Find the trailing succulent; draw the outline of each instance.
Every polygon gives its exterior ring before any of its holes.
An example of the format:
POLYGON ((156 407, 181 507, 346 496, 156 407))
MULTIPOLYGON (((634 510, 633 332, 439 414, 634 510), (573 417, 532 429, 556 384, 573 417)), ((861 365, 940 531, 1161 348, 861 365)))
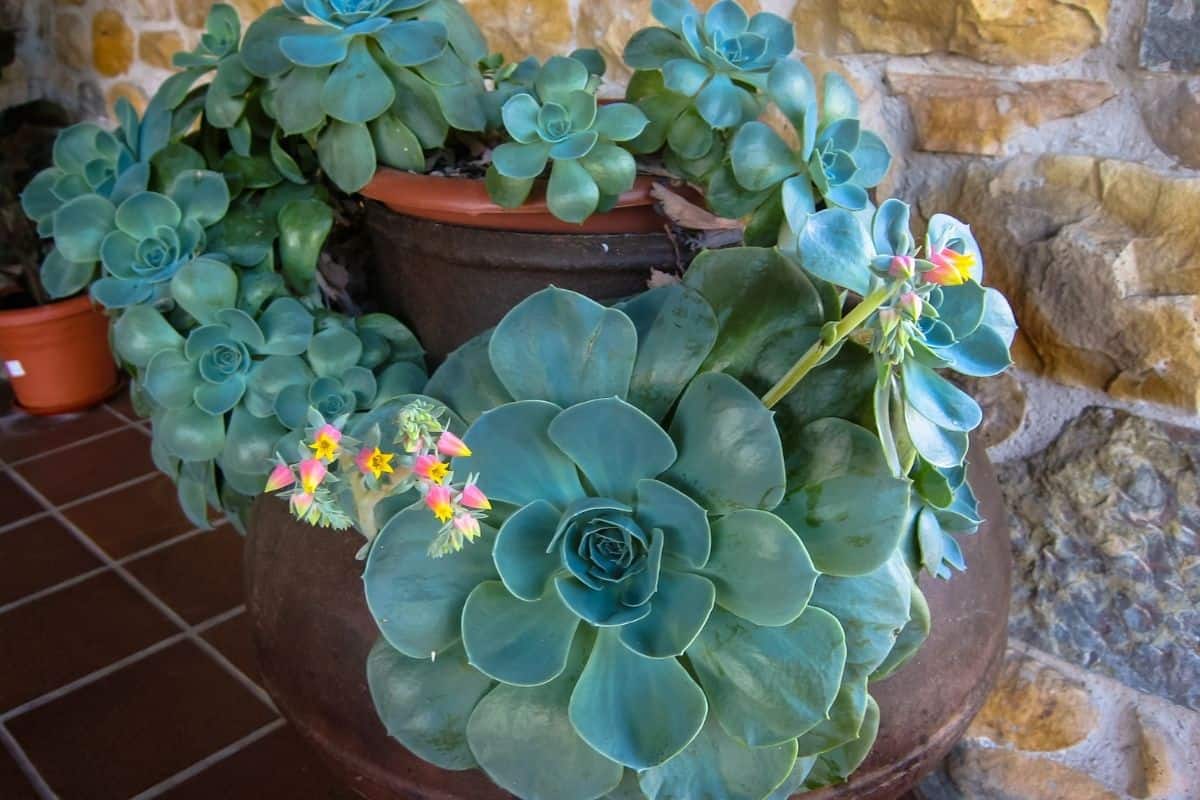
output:
POLYGON ((56 298, 85 290, 111 313, 114 352, 131 375, 134 404, 152 421, 154 462, 177 483, 181 505, 199 527, 216 511, 239 525, 257 494, 280 491, 299 520, 364 534, 365 596, 382 634, 366 665, 372 696, 387 730, 417 756, 446 769, 482 768, 497 784, 528 800, 706 797, 771 800, 845 780, 871 750, 881 719, 869 690, 917 652, 932 625, 916 576, 948 577, 965 566, 959 538, 983 522, 967 478, 968 436, 983 418, 978 405, 940 371, 983 377, 1006 369, 1016 324, 1002 294, 982 286, 982 254, 967 225, 939 213, 914 237, 907 204, 872 197, 891 162, 882 140, 862 128, 857 98, 840 75, 817 80, 794 55, 790 23, 722 0, 703 14, 685 0, 653 0, 658 25, 634 34, 624 56, 635 72, 622 104, 596 100, 606 65, 595 51, 513 62, 489 51, 477 26, 456 0, 286 0, 243 29, 232 7, 215 4, 199 42, 139 115, 121 102, 114 132, 86 123, 62 131, 50 166, 25 189, 22 206, 51 244, 42 280, 56 298), (380 165, 418 171, 449 163, 481 175, 495 203, 517 207, 543 187, 552 214, 574 223, 611 208, 639 174, 639 161, 701 187, 709 211, 743 222, 745 246, 701 252, 680 281, 607 306, 553 287, 531 296, 427 376, 420 342, 386 314, 346 315, 318 267, 343 193, 362 190, 380 165), (791 131, 762 123, 773 105, 791 131))

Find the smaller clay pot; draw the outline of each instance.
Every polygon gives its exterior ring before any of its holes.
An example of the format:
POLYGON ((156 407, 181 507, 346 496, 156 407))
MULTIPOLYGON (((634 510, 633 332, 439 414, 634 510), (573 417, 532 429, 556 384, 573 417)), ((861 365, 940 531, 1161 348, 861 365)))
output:
POLYGON ((116 364, 109 350, 107 317, 84 296, 33 308, 0 312, 0 359, 11 382, 18 405, 30 414, 45 415, 78 411, 99 403, 114 393, 119 385, 116 364))
POLYGON ((663 233, 664 219, 656 213, 651 190, 655 182, 648 176, 639 177, 630 191, 622 194, 615 207, 607 213, 591 215, 583 224, 567 223, 550 214, 545 197, 546 181, 539 181, 526 203, 515 209, 502 208, 490 201, 484 180, 425 175, 381 167, 360 194, 378 201, 397 213, 432 221, 469 227, 532 233, 581 234, 632 234, 663 233))

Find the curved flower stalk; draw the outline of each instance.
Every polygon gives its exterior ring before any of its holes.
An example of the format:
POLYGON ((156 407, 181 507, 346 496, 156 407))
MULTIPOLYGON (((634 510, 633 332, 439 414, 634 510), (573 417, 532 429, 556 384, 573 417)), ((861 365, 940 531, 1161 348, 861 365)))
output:
POLYGON ((624 54, 626 63, 636 71, 628 96, 642 108, 651 120, 646 136, 634 143, 636 152, 654 152, 666 144, 684 170, 698 177, 715 161, 719 163, 724 151, 718 132, 732 129, 757 118, 763 109, 759 94, 765 88, 767 72, 794 49, 794 33, 791 23, 768 11, 749 16, 734 0, 720 0, 703 15, 688 0, 657 0, 651 5, 654 16, 665 27, 652 27, 639 31, 630 39, 624 54))
MULTIPOLYGON (((873 522, 891 542, 864 562, 840 538, 813 526, 822 509, 798 506, 801 497, 848 491, 853 480, 888 478, 872 434, 842 419, 820 420, 782 440, 770 414, 747 388, 728 374, 700 371, 702 362, 740 352, 749 331, 736 325, 721 331, 713 307, 695 289, 672 285, 610 310, 571 292, 548 288, 517 306, 493 332, 454 353, 426 388, 473 422, 462 439, 474 454, 452 460, 454 470, 474 470, 503 523, 483 526, 480 542, 451 557, 430 562, 423 554, 436 523, 417 508, 390 519, 371 546, 365 577, 368 602, 384 635, 367 663, 372 694, 388 730, 417 755, 450 770, 481 766, 498 784, 524 798, 600 797, 615 789, 630 768, 646 797, 688 794, 763 799, 793 775, 801 748, 811 754, 808 766, 858 738, 868 711, 866 680, 889 656, 910 612, 911 580, 902 561, 892 561, 905 515, 907 483, 898 481, 900 508, 873 522), (849 645, 838 615, 854 622, 830 584, 828 610, 809 599, 823 580, 813 553, 864 592, 904 590, 894 629, 882 627, 849 645), (561 768, 547 771, 538 756, 552 746, 561 768), (856 447, 857 458, 827 460, 846 446, 856 447), (751 667, 762 658, 776 665, 769 674, 751 667), (812 442, 792 466, 796 441, 812 442), (839 704, 846 675, 854 686, 839 704)), ((721 305, 738 293, 723 265, 712 261, 697 282, 721 305)))
POLYGON ((303 135, 315 148, 322 169, 339 188, 350 193, 361 189, 374 174, 376 161, 403 169, 423 169, 425 149, 442 145, 450 127, 466 131, 482 131, 486 125, 484 86, 478 63, 486 54, 486 45, 475 23, 455 0, 386 0, 352 4, 339 0, 290 0, 250 25, 243 47, 247 72, 271 82, 266 110, 277 122, 283 136, 303 135))
POLYGON ((593 213, 610 209, 622 193, 632 188, 638 168, 631 153, 614 143, 630 141, 641 133, 648 121, 639 108, 625 102, 598 106, 595 94, 599 77, 579 58, 551 57, 533 80, 533 93, 516 93, 505 102, 502 111, 504 126, 513 140, 494 149, 488 175, 488 190, 494 202, 505 207, 517 207, 526 200, 536 180, 552 162, 546 201, 553 215, 568 222, 581 223, 593 213))

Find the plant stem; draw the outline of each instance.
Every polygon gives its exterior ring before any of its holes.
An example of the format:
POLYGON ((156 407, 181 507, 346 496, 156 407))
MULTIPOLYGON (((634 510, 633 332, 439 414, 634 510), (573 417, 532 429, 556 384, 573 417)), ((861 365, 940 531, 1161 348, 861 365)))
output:
POLYGON ((823 337, 813 344, 809 349, 761 399, 767 408, 774 407, 835 347, 856 329, 866 322, 877 309, 891 298, 899 284, 881 286, 866 297, 848 314, 833 325, 833 335, 828 341, 823 337))

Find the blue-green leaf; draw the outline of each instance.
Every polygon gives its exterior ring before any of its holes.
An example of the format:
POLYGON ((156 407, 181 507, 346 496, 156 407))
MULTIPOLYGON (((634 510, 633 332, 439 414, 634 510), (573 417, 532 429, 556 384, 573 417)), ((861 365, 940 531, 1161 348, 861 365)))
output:
POLYGON ((681 398, 671 425, 670 433, 679 450, 679 458, 662 479, 701 501, 710 513, 721 514, 748 508, 772 509, 782 500, 786 480, 780 439, 771 414, 754 394, 733 378, 721 373, 704 373, 692 381, 681 398))
POLYGON ((366 37, 356 37, 350 46, 347 57, 336 66, 325 83, 321 95, 322 110, 329 116, 347 123, 365 123, 378 117, 391 106, 395 96, 393 85, 368 50, 366 37))
POLYGON ((506 177, 517 179, 530 179, 538 177, 544 171, 550 152, 550 144, 538 141, 527 144, 513 142, 502 144, 492 152, 493 164, 500 173, 506 177))
POLYGON ((556 593, 548 593, 539 600, 528 601, 514 597, 500 581, 487 581, 476 586, 467 599, 462 612, 462 638, 469 662, 483 673, 507 685, 534 686, 549 682, 564 670, 579 619, 563 602, 556 593))
POLYGON ((489 356, 491 331, 472 339, 451 353, 446 360, 435 372, 424 389, 424 393, 443 401, 469 423, 474 421, 486 411, 513 399, 494 372, 489 356))
POLYGON ((797 172, 791 149, 775 131, 764 123, 753 121, 739 128, 731 144, 730 157, 734 173, 739 183, 748 190, 759 191, 771 188, 797 172))
POLYGON ((330 121, 320 135, 317 148, 320 165, 329 178, 343 191, 349 193, 357 192, 369 182, 376 169, 376 161, 374 147, 370 132, 366 125, 341 122, 335 119, 330 121))
POLYGON ((982 410, 971 397, 929 368, 910 358, 902 366, 903 385, 905 398, 915 411, 939 427, 953 431, 970 431, 979 425, 982 420, 982 410))
POLYGON ((711 550, 711 536, 709 524, 704 509, 688 496, 661 481, 646 479, 638 483, 635 518, 644 530, 661 529, 665 537, 664 552, 669 561, 674 561, 693 568, 703 567, 708 561, 711 550))
POLYGON ((615 629, 600 629, 590 657, 571 697, 568 713, 574 728, 591 747, 614 761, 637 770, 661 764, 682 751, 702 728, 707 712, 705 694, 676 659, 648 659, 623 646, 615 629))
POLYGON ((810 608, 787 626, 768 627, 758 626, 718 609, 687 653, 718 720, 728 734, 753 747, 771 746, 792 740, 823 721, 839 689, 847 649, 841 626, 832 615, 818 608, 810 608))
POLYGON ((98 195, 86 194, 66 202, 54 214, 54 237, 56 246, 64 258, 70 261, 94 263, 99 260, 101 243, 114 224, 116 210, 110 201, 98 195))
POLYGON ((620 640, 626 647, 649 658, 667 658, 682 655, 697 637, 709 618, 715 602, 715 588, 710 580, 698 575, 664 569, 660 575, 657 590, 651 600, 651 612, 643 618, 620 627, 620 640))
POLYGON ((637 334, 632 322, 620 311, 609 309, 576 293, 551 287, 528 298, 507 314, 494 331, 489 348, 491 361, 497 376, 514 398, 547 400, 565 407, 594 398, 627 395, 637 350, 637 334))
MULTIPOLYGON (((547 205, 554 216, 566 222, 581 223, 594 213, 598 207, 600 199, 599 187, 585 167, 578 160, 563 160, 563 156, 557 156, 552 148, 551 154, 559 158, 553 164, 547 191, 547 205)), ((594 144, 594 131, 587 134, 580 134, 594 144)), ((566 158, 574 158, 573 151, 564 154, 566 158)))
POLYGON ((436 659, 408 657, 391 647, 384 638, 379 638, 367 657, 367 681, 375 708, 388 733, 421 759, 447 770, 463 770, 477 766, 467 740, 468 721, 474 709, 494 684, 491 680, 468 665, 461 646, 456 645, 439 654, 436 659))
POLYGON ((500 528, 493 550, 493 557, 502 581, 511 593, 523 600, 533 601, 542 598, 549 580, 561 565, 557 553, 552 554, 548 551, 563 512, 544 500, 535 500, 511 515, 500 528))
POLYGON ((800 265, 812 275, 865 296, 870 290, 870 243, 865 230, 853 214, 844 209, 832 208, 823 210, 809 216, 803 229, 798 235, 797 248, 800 265))

